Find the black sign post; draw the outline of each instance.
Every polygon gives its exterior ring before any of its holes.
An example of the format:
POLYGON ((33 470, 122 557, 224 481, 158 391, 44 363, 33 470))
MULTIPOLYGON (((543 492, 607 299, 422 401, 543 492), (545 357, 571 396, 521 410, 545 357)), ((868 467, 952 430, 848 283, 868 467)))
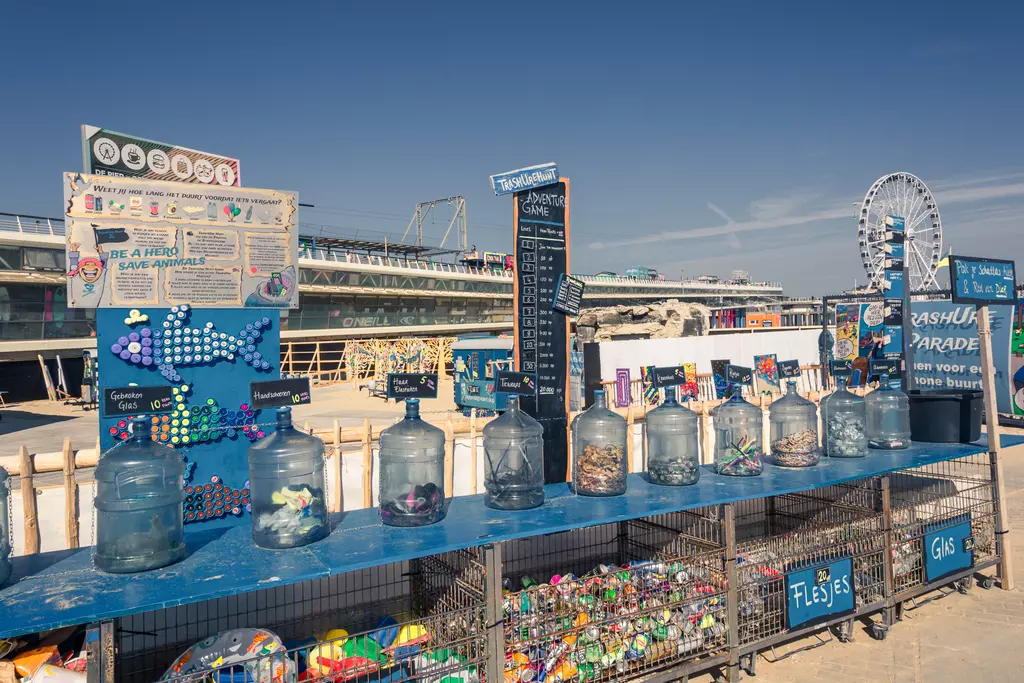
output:
POLYGON ((387 398, 391 399, 428 398, 436 398, 438 389, 438 374, 410 373, 390 373, 387 380, 387 398))
POLYGON ((729 364, 726 367, 726 380, 727 384, 738 384, 752 386, 753 382, 753 374, 751 368, 729 364))
POLYGON ((539 421, 544 428, 545 483, 564 482, 568 477, 568 441, 569 323, 567 317, 553 308, 559 289, 559 283, 569 273, 570 182, 563 177, 557 183, 514 193, 513 209, 515 271, 514 290, 515 368, 522 373, 537 375, 537 396, 523 396, 521 403, 525 411, 539 421))
POLYGON ((171 413, 174 409, 173 395, 171 386, 131 386, 115 388, 103 388, 103 417, 132 416, 143 414, 154 414, 171 413))
POLYGON ((257 409, 309 404, 311 401, 310 382, 308 378, 291 378, 285 379, 250 383, 250 404, 252 408, 257 409))
POLYGON ((552 308, 567 315, 575 316, 579 314, 583 294, 585 286, 584 282, 567 274, 563 274, 558 281, 552 308))

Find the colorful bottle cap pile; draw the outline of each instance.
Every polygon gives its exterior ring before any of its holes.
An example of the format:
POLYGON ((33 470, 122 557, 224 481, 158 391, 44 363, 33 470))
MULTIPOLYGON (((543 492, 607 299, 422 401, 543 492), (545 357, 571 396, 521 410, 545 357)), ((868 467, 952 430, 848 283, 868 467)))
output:
POLYGON ((184 521, 189 522, 221 518, 228 515, 241 516, 244 509, 250 504, 248 488, 235 489, 225 486, 217 476, 213 476, 208 483, 185 486, 184 521))
MULTIPOLYGON (((188 406, 188 396, 192 390, 188 384, 171 388, 174 410, 169 414, 149 417, 152 440, 172 446, 187 446, 219 441, 225 437, 232 439, 242 436, 253 442, 267 435, 256 422, 259 410, 253 409, 246 403, 241 403, 236 411, 220 407, 215 399, 209 397, 200 405, 188 406)), ((135 421, 131 418, 118 421, 107 430, 110 435, 120 440, 127 440, 130 436, 129 426, 135 421)))

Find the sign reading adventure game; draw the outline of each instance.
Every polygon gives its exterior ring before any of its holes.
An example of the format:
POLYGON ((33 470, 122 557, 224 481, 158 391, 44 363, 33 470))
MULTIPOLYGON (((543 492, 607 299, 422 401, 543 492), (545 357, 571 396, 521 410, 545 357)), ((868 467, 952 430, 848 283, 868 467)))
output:
POLYGON ((583 294, 585 286, 584 282, 567 274, 563 274, 557 282, 555 296, 552 305, 553 309, 567 315, 575 316, 579 314, 583 294))
POLYGON ((131 307, 168 307, 185 303, 203 308, 298 308, 298 201, 296 193, 210 185, 192 185, 154 180, 65 173, 64 186, 68 306, 74 308, 131 307))
POLYGON ((751 368, 729 364, 726 367, 726 383, 731 384, 753 385, 753 373, 751 368))
POLYGON ((310 383, 309 378, 292 378, 250 383, 251 407, 256 409, 309 404, 311 402, 310 383))
POLYGON ((786 616, 787 628, 794 629, 803 626, 826 621, 855 611, 855 602, 852 558, 847 557, 839 560, 788 573, 785 578, 787 602, 786 616))
POLYGON ((83 162, 87 173, 117 177, 138 177, 159 180, 225 186, 240 186, 240 164, 238 159, 231 158, 129 135, 93 126, 82 125, 83 162))
POLYGON ((953 302, 958 303, 973 303, 978 305, 1001 304, 1012 304, 1016 302, 1015 283, 1015 266, 1013 261, 1007 260, 978 258, 958 256, 950 256, 950 268, 953 302))
POLYGON ((668 366, 666 367, 657 367, 653 368, 653 380, 656 387, 665 387, 676 386, 686 384, 687 380, 684 367, 680 366, 668 366))
POLYGON ((496 379, 496 391, 517 395, 535 395, 537 390, 537 384, 535 376, 527 373, 514 372, 508 371, 498 371, 496 379))
POLYGON ((408 373, 390 373, 387 379, 387 398, 391 399, 424 398, 436 398, 438 389, 438 374, 408 373))
POLYGON ((974 540, 969 519, 963 518, 960 522, 948 527, 949 522, 940 523, 946 527, 926 532, 923 539, 923 546, 925 581, 930 583, 951 574, 971 568, 974 564, 974 540))
POLYGON ((798 360, 784 360, 777 363, 778 370, 780 378, 789 379, 798 379, 800 376, 800 365, 798 360))
POLYGON ((501 195, 555 184, 559 178, 557 165, 552 162, 489 176, 495 195, 501 195))
POLYGON ((127 386, 129 387, 107 388, 103 389, 104 401, 103 416, 107 418, 121 416, 134 416, 142 414, 154 414, 169 413, 174 410, 172 396, 172 386, 127 386))

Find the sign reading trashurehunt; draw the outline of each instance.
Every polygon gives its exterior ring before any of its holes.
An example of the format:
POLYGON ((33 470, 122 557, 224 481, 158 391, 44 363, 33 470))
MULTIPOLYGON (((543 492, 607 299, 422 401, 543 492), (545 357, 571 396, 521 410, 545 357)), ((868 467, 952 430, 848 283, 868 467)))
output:
POLYGON ((500 195, 523 191, 554 184, 559 180, 557 165, 553 162, 542 164, 490 176, 492 188, 496 195, 500 195))

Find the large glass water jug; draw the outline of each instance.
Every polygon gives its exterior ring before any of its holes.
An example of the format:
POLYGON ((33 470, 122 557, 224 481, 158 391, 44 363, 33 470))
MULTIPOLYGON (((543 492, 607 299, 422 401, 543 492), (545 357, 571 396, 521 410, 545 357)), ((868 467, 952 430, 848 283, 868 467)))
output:
POLYGON ((10 478, 6 470, 0 466, 0 586, 4 585, 11 575, 12 567, 9 557, 11 552, 11 532, 9 511, 10 507, 10 478))
POLYGON ((666 401, 646 415, 645 424, 648 475, 651 483, 662 485, 688 485, 697 483, 699 479, 699 443, 697 414, 677 402, 677 387, 666 388, 666 401))
POLYGON ((792 380, 787 383, 787 393, 780 399, 771 404, 769 413, 770 427, 771 452, 776 464, 786 467, 807 467, 816 465, 819 461, 821 453, 818 441, 817 408, 814 403, 800 396, 797 389, 797 382, 792 380))
POLYGON ((134 421, 131 439, 116 445, 101 456, 95 469, 96 493, 94 504, 96 511, 96 543, 94 555, 95 566, 100 570, 113 573, 132 573, 164 567, 185 558, 186 550, 183 536, 184 462, 174 449, 152 441, 147 418, 139 417, 134 421))
POLYGON ((428 525, 439 521, 445 517, 444 460, 445 435, 443 431, 420 419, 419 399, 406 399, 406 419, 380 432, 380 462, 379 509, 381 520, 389 526, 411 527, 428 525))
POLYGON ((879 449, 907 449, 910 443, 909 399, 905 393, 890 386, 889 374, 881 374, 879 388, 869 393, 866 400, 867 434, 869 447, 879 449))
POLYGON ((543 430, 542 425, 520 409, 519 396, 509 396, 507 404, 507 410, 498 418, 487 424, 483 430, 485 458, 487 470, 485 474, 485 503, 488 507, 507 510, 524 510, 540 506, 544 500, 543 430))
POLYGON ((593 405, 574 419, 571 428, 573 454, 572 485, 577 494, 591 496, 612 496, 624 494, 627 487, 627 421, 607 407, 606 392, 602 390, 595 390, 593 405))
POLYGON ((326 537, 330 531, 325 495, 324 445, 320 439, 295 429, 292 423, 291 408, 277 408, 275 431, 266 438, 250 445, 248 451, 252 532, 254 543, 263 548, 279 549, 303 546, 326 537))
POLYGON ((837 378, 837 386, 835 391, 821 401, 821 417, 825 436, 822 440, 825 455, 837 458, 863 457, 867 455, 868 444, 866 428, 866 404, 865 399, 847 390, 846 378, 837 378))
POLYGON ((715 469, 718 474, 734 476, 750 476, 759 475, 763 471, 762 456, 762 410, 742 399, 742 389, 740 385, 733 385, 730 399, 713 409, 711 413, 715 432, 715 469))

